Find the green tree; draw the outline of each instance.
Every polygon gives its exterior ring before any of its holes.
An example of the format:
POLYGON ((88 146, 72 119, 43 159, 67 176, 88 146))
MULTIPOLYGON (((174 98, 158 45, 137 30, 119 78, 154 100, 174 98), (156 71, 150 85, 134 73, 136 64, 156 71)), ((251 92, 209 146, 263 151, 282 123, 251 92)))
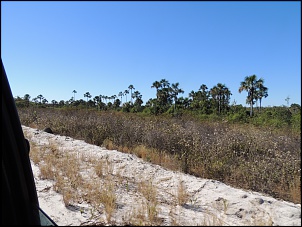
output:
POLYGON ((162 87, 165 88, 170 86, 170 83, 165 79, 161 79, 161 81, 160 82, 162 87))
POLYGON ((288 108, 289 107, 289 103, 290 97, 288 95, 287 98, 285 100, 287 103, 288 108))
POLYGON ((56 100, 52 100, 51 102, 53 106, 54 109, 55 105, 57 105, 58 103, 56 100))
POLYGON ((142 96, 140 92, 139 91, 135 91, 132 95, 132 98, 135 99, 134 106, 134 112, 140 112, 141 110, 141 106, 143 103, 142 96))
POLYGON ((183 109, 189 109, 189 108, 191 104, 191 100, 187 97, 183 98, 185 97, 180 97, 178 100, 178 106, 183 109))
POLYGON ((128 88, 131 92, 130 96, 131 94, 131 104, 132 102, 132 90, 135 90, 134 86, 132 84, 128 86, 128 88))
POLYGON ((76 92, 78 91, 74 90, 71 92, 74 93, 74 102, 75 100, 75 93, 78 93, 76 92))
POLYGON ((93 99, 97 107, 97 110, 100 110, 100 96, 95 96, 93 99))
POLYGON ((172 103, 172 99, 173 100, 170 94, 171 94, 171 92, 170 83, 165 79, 161 79, 160 84, 161 82, 161 89, 158 90, 159 94, 159 101, 161 108, 166 109, 164 108, 168 108, 172 103))
POLYGON ((60 100, 59 102, 59 106, 62 107, 66 104, 65 103, 64 100, 60 100))
POLYGON ((47 104, 48 102, 48 101, 45 97, 42 101, 43 104, 47 104))
POLYGON ((217 85, 213 87, 210 91, 210 93, 214 102, 218 107, 218 112, 219 114, 223 111, 221 110, 226 110, 226 109, 229 105, 230 96, 232 95, 230 91, 225 85, 225 84, 218 83, 217 85))
MULTIPOLYGON (((124 94, 126 98, 126 103, 127 101, 127 94, 129 94, 129 90, 125 90, 124 93, 124 94)), ((131 95, 132 97, 132 92, 131 95)), ((131 101, 132 103, 132 98, 131 101)))
POLYGON ((25 94, 24 97, 24 99, 26 107, 29 107, 30 100, 31 96, 29 94, 25 94))
POLYGON ((174 112, 176 107, 176 106, 178 99, 178 94, 183 93, 185 92, 180 88, 177 86, 179 86, 179 82, 175 82, 177 83, 172 83, 171 88, 171 96, 173 100, 174 98, 174 112))
POLYGON ((123 92, 119 92, 118 96, 120 96, 121 98, 120 104, 121 103, 122 104, 122 96, 125 94, 123 92))
POLYGON ((40 100, 40 105, 43 99, 44 99, 43 95, 39 94, 41 95, 36 96, 38 97, 36 98, 40 100))
POLYGON ((152 88, 156 88, 156 93, 158 99, 158 91, 160 87, 161 89, 161 83, 159 81, 155 81, 155 83, 154 81, 151 87, 152 88))
POLYGON ((192 101, 190 105, 193 110, 197 110, 198 109, 203 113, 208 113, 208 110, 210 105, 209 100, 210 93, 207 89, 209 88, 204 84, 202 84, 197 92, 193 91, 193 90, 189 93, 189 97, 193 98, 192 99, 192 101))
POLYGON ((87 102, 88 102, 88 98, 90 98, 92 97, 90 93, 88 92, 87 91, 84 95, 84 97, 86 97, 87 98, 87 102))
POLYGON ((114 103, 117 96, 116 95, 112 95, 111 98, 112 100, 113 98, 113 103, 114 103))
POLYGON ((262 98, 264 98, 268 97, 268 88, 263 85, 264 80, 263 82, 259 83, 258 89, 256 93, 257 99, 259 99, 259 102, 260 106, 259 107, 261 112, 261 108, 262 98))
POLYGON ((121 103, 119 99, 115 99, 113 104, 113 108, 117 109, 120 105, 121 103))
POLYGON ((259 89, 260 84, 263 84, 263 80, 261 77, 258 81, 256 75, 252 75, 250 76, 246 76, 244 80, 240 83, 239 92, 240 93, 245 90, 245 91, 249 92, 248 93, 246 101, 247 104, 250 104, 250 116, 254 115, 253 114, 253 105, 254 105, 257 98, 257 89, 259 89))
POLYGON ((88 109, 88 98, 92 98, 91 97, 91 94, 88 92, 87 92, 84 94, 84 98, 85 96, 87 99, 86 106, 88 109))
MULTIPOLYGON (((159 98, 159 88, 161 88, 161 83, 158 81, 154 81, 151 87, 152 88, 156 88, 156 100, 160 99, 159 98)), ((148 105, 150 104, 150 107, 153 108, 151 111, 153 110, 156 113, 157 108, 156 103, 157 105, 157 101, 151 99, 145 104, 148 105)))

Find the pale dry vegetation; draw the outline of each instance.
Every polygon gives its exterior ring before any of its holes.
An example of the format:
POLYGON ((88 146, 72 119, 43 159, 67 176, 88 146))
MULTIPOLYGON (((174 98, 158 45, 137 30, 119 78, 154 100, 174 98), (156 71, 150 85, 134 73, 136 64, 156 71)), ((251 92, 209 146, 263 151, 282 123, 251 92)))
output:
MULTIPOLYGON (((57 134, 69 136, 78 139, 83 139, 89 143, 105 146, 109 149, 116 149, 123 152, 136 154, 140 158, 173 170, 180 170, 196 176, 218 180, 235 187, 261 192, 274 197, 301 204, 301 139, 300 134, 289 130, 274 129, 241 124, 230 124, 219 122, 201 122, 191 118, 169 118, 150 116, 144 117, 129 113, 76 110, 32 109, 18 109, 22 125, 42 129, 49 126, 57 134)), ((50 144, 46 150, 50 150, 49 154, 43 158, 60 156, 61 154, 52 148, 50 144)), ((95 167, 98 176, 102 176, 103 167, 95 167)), ((42 153, 32 157, 36 163, 42 153)), ((52 168, 45 166, 43 171, 49 172, 52 168)), ((72 181, 67 184, 76 185, 80 182, 72 181)), ((53 178, 59 173, 53 173, 48 176, 53 178)), ((59 165, 61 161, 55 161, 54 165, 59 165)), ((102 163, 101 165, 109 165, 102 163)))
MULTIPOLYGON (((145 180, 142 175, 138 181, 132 181, 120 174, 120 170, 116 171, 113 165, 106 157, 103 159, 81 155, 75 155, 78 153, 74 151, 61 150, 60 145, 53 140, 49 139, 45 145, 39 145, 32 141, 30 133, 24 135, 29 139, 31 148, 30 157, 35 164, 39 166, 40 172, 39 178, 54 181, 53 187, 56 192, 62 194, 65 206, 71 206, 81 201, 85 201, 93 207, 91 211, 93 222, 85 223, 91 225, 113 225, 116 223, 111 220, 112 216, 117 209, 117 192, 118 188, 126 188, 127 192, 132 191, 142 195, 142 199, 133 204, 132 211, 124 215, 124 225, 161 225, 162 220, 158 218, 159 210, 158 205, 160 202, 157 197, 157 187, 155 183, 150 180, 145 180), (106 220, 101 219, 97 216, 105 212, 106 220), (88 173, 91 169, 95 170, 84 176, 83 172, 88 173), (93 168, 89 169, 88 170, 89 166, 93 168), (83 161, 85 165, 81 164, 83 161)), ((179 203, 184 203, 188 195, 181 183, 175 198, 179 203)))

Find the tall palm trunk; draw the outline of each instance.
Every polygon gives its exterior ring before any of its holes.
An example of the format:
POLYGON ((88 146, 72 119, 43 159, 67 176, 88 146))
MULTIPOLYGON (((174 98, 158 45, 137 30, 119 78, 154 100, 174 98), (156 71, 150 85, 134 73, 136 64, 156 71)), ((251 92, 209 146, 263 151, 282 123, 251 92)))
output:
POLYGON ((253 95, 253 91, 251 91, 251 100, 250 104, 251 106, 250 117, 252 117, 253 113, 253 97, 254 99, 253 95))

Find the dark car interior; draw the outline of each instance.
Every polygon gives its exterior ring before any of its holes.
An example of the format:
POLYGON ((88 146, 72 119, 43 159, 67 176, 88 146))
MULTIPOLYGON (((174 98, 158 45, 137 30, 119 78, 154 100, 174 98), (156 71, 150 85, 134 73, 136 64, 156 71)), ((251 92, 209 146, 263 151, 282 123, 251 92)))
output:
POLYGON ((38 198, 29 156, 30 148, 29 143, 25 138, 22 129, 21 124, 8 80, 3 63, 1 58, 2 67, 1 86, 1 93, 2 99, 1 103, 2 107, 2 146, 1 150, 2 156, 2 174, 1 178, 2 192, 2 212, 1 221, 2 225, 40 225, 44 226, 51 225, 56 225, 39 206, 38 198))

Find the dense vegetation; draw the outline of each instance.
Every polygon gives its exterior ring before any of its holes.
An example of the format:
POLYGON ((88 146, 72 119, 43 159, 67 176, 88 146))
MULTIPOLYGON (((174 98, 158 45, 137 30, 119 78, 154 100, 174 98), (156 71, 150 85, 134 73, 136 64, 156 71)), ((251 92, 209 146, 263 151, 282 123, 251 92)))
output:
MULTIPOLYGON (((268 96, 267 88, 263 86, 263 79, 258 80, 254 74, 240 83, 239 92, 246 90, 248 94, 247 98, 250 108, 246 108, 241 105, 229 104, 231 93, 225 85, 219 83, 208 91, 207 85, 201 85, 198 91, 190 93, 188 98, 178 97, 183 92, 178 83, 170 85, 168 81, 164 80, 154 82, 152 87, 156 89, 156 98, 150 100, 143 106, 142 97, 139 91, 132 92, 135 88, 131 84, 127 90, 131 95, 131 100, 121 105, 121 101, 114 96, 96 96, 92 101, 89 92, 85 93, 86 100, 76 100, 75 96, 69 101, 53 102, 49 104, 42 95, 30 101, 30 97, 27 93, 23 98, 18 97, 15 99, 22 125, 43 129, 49 126, 55 133, 81 139, 93 144, 105 146, 110 149, 133 153, 145 160, 158 164, 173 170, 179 170, 197 176, 219 180, 236 187, 267 193, 272 196, 297 203, 301 203, 301 107, 297 103, 290 106, 261 107, 261 99, 268 96), (260 100, 259 107, 252 108, 260 100), (107 98, 115 100, 107 103, 107 98), (102 102, 105 98, 106 103, 102 102)), ((119 92, 121 99, 126 92, 119 92)))
MULTIPOLYGON (((74 90, 72 91, 73 95, 70 100, 66 101, 62 100, 58 102, 56 100, 52 100, 50 105, 46 98, 41 94, 31 100, 30 94, 25 94, 23 99, 19 97, 16 98, 17 104, 25 106, 29 106, 31 102, 41 106, 63 107, 70 106, 78 108, 94 108, 100 110, 121 110, 124 112, 141 112, 154 114, 156 115, 164 113, 168 113, 176 115, 179 114, 186 110, 194 111, 203 114, 224 114, 230 112, 230 98, 232 94, 231 92, 225 84, 219 83, 209 90, 205 84, 201 85, 198 91, 192 91, 189 93, 189 97, 178 97, 178 95, 185 92, 179 87, 179 82, 170 84, 166 79, 162 79, 162 80, 154 82, 151 87, 156 89, 156 98, 150 98, 146 103, 144 107, 143 105, 142 94, 138 91, 134 91, 135 89, 133 85, 129 85, 127 89, 123 92, 122 91, 117 95, 113 95, 109 96, 105 95, 97 95, 91 100, 92 96, 89 91, 85 93, 86 101, 82 99, 76 100, 75 95, 78 91, 74 90), (127 102, 127 94, 130 94, 131 100, 127 102), (126 96, 126 102, 122 103, 123 96, 126 96), (118 95, 120 99, 117 98, 118 95)), ((268 97, 268 88, 264 86, 264 78, 257 79, 256 75, 251 76, 247 76, 243 82, 241 82, 238 92, 247 91, 248 93, 246 101, 251 107, 249 114, 253 116, 253 106, 259 102, 259 111, 261 108, 262 99, 268 97)), ((235 100, 232 106, 236 106, 235 100)))
POLYGON ((148 161, 156 163, 173 170, 181 170, 187 173, 206 178, 216 179, 237 187, 263 192, 273 196, 298 203, 301 199, 300 187, 301 167, 301 139, 300 134, 290 128, 257 127, 252 124, 232 124, 221 121, 200 120, 188 115, 180 117, 150 116, 142 116, 137 114, 112 111, 105 111, 39 108, 18 108, 22 124, 41 129, 45 127, 51 127, 55 134, 65 135, 84 140, 97 145, 105 145, 109 148, 127 152, 132 152, 148 161))

